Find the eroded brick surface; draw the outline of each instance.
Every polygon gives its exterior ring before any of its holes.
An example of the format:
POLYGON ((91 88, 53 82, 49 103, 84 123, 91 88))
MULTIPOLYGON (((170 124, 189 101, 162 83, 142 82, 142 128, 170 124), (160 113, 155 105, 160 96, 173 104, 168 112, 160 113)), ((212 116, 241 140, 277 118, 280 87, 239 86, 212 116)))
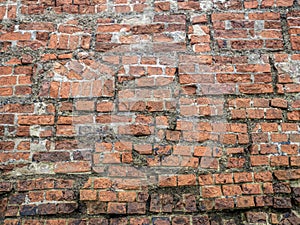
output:
POLYGON ((300 173, 299 131, 300 109, 299 1, 284 0, 165 0, 38 0, 0 1, 0 223, 7 225, 66 225, 151 224, 155 225, 216 224, 299 224, 300 191, 299 187, 300 173))

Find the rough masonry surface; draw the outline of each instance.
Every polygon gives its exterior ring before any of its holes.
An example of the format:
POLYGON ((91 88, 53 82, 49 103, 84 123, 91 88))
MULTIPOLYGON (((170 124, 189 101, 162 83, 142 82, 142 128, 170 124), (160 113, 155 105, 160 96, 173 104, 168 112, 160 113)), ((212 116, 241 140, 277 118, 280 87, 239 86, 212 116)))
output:
POLYGON ((11 225, 215 225, 267 224, 300 225, 300 0, 4 0, 0 1, 0 224, 11 225))

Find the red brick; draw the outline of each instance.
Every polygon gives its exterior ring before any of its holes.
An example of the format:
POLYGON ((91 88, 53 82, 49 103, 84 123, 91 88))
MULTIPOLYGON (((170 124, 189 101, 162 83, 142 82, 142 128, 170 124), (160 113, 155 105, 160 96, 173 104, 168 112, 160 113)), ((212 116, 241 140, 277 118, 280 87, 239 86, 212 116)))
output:
POLYGON ((93 111, 94 109, 94 102, 92 101, 80 101, 76 102, 76 110, 85 111, 93 111))
POLYGON ((270 161, 270 165, 273 166, 288 166, 289 164, 289 158, 286 156, 271 156, 270 161))
POLYGON ((248 212, 246 213, 247 219, 247 221, 250 223, 260 223, 267 222, 267 214, 263 212, 248 212))
POLYGON ((81 161, 77 161, 79 162, 62 162, 56 163, 56 165, 54 171, 56 173, 79 173, 90 172, 91 166, 89 162, 81 161))
POLYGON ((238 140, 239 144, 248 144, 249 142, 249 138, 248 134, 238 134, 238 140))
POLYGON ((260 184, 242 184, 243 195, 244 194, 259 194, 261 193, 261 189, 260 184))
POLYGON ((54 123, 54 116, 19 116, 18 119, 18 124, 23 125, 53 125, 54 123))
POLYGON ((94 181, 94 188, 99 189, 110 188, 112 185, 112 181, 108 178, 95 178, 94 181))
POLYGON ((23 41, 30 40, 30 35, 31 37, 30 33, 25 33, 21 34, 23 33, 11 32, 13 33, 5 33, 1 35, 0 36, 0 40, 3 41, 23 41))
POLYGON ((203 187, 202 188, 202 197, 205 198, 211 198, 223 196, 222 195, 221 187, 219 186, 205 186, 203 187))
POLYGON ((1 114, 0 117, 0 124, 14 124, 14 118, 15 118, 13 114, 1 114))
POLYGON ((265 132, 278 131, 278 124, 276 123, 261 123, 260 126, 261 124, 261 128, 263 132, 265 132))
POLYGON ((45 224, 48 225, 59 225, 57 224, 66 225, 67 224, 67 220, 65 219, 50 219, 46 220, 45 224))
POLYGON ((287 142, 288 138, 289 137, 285 134, 271 134, 271 140, 274 142, 287 142))
POLYGON ((103 161, 102 159, 102 163, 106 164, 121 163, 121 161, 120 154, 118 153, 106 153, 104 156, 103 161))
POLYGON ((195 175, 191 174, 187 174, 185 175, 179 175, 177 176, 178 182, 178 186, 196 185, 196 179, 195 175))
POLYGON ((97 111, 100 112, 109 112, 113 111, 114 106, 113 103, 109 102, 99 102, 96 107, 97 111))
POLYGON ((287 108, 288 104, 286 100, 278 98, 274 98, 276 99, 272 99, 271 102, 271 106, 281 108, 287 108))
POLYGON ((244 165, 246 161, 244 158, 233 158, 232 157, 228 158, 228 160, 227 167, 230 168, 243 168, 244 165))
POLYGON ((272 183, 264 183, 263 186, 263 193, 266 194, 273 194, 274 193, 272 183))
POLYGON ((299 168, 300 164, 300 157, 298 156, 292 156, 294 157, 290 157, 290 165, 293 166, 298 166, 299 168))
POLYGON ((214 183, 213 178, 214 177, 210 174, 206 174, 208 175, 199 175, 199 185, 205 186, 206 185, 212 185, 214 183))
POLYGON ((300 111, 295 111, 291 112, 287 112, 289 113, 287 115, 289 120, 295 121, 300 120, 300 111))
POLYGON ((124 203, 117 203, 109 202, 108 204, 107 213, 112 214, 126 214, 126 204, 124 203))
POLYGON ((19 161, 25 161, 29 160, 30 153, 20 152, 18 153, 0 153, 0 162, 2 163, 10 161, 12 158, 18 162, 19 161))
POLYGON ((146 212, 146 203, 130 202, 128 204, 128 208, 127 213, 130 214, 145 214, 146 212))
POLYGON ((80 200, 87 200, 91 201, 92 200, 97 200, 97 191, 91 190, 80 190, 80 200))
POLYGON ((258 94, 267 93, 271 93, 273 92, 273 88, 271 84, 241 84, 239 89, 241 93, 246 94, 258 94))
POLYGON ((146 136, 151 134, 151 129, 150 131, 149 126, 143 125, 130 125, 128 126, 120 126, 119 129, 119 133, 122 134, 126 134, 131 135, 129 134, 136 136, 146 136))
POLYGON ((296 131, 298 129, 296 124, 290 123, 282 123, 281 125, 282 131, 296 131))
POLYGON ((232 174, 216 174, 215 177, 215 183, 218 184, 224 184, 233 183, 233 181, 232 174))
POLYGON ((27 105, 15 104, 7 104, 9 105, 5 105, 2 109, 1 107, 0 112, 7 112, 16 113, 20 112, 25 113, 32 113, 34 109, 33 105, 29 105, 29 104, 27 105))
POLYGON ((274 153, 273 154, 278 152, 277 146, 273 145, 262 145, 264 144, 260 145, 260 153, 263 154, 270 154, 274 153))
POLYGON ((244 14, 240 13, 235 14, 227 13, 216 13, 212 15, 212 20, 214 21, 219 20, 223 21, 224 20, 238 20, 242 19, 240 20, 244 19, 244 14))
POLYGON ((219 165, 219 162, 217 158, 211 157, 202 157, 200 163, 200 167, 203 168, 214 169, 218 169, 219 165))
POLYGON ((282 119, 282 117, 283 115, 281 110, 277 109, 267 109, 266 112, 266 119, 282 119))
POLYGON ((237 197, 237 207, 239 208, 243 208, 254 207, 255 205, 254 201, 254 197, 252 196, 244 196, 240 197, 237 197))
POLYGON ((241 187, 238 185, 224 185, 222 186, 223 194, 226 196, 228 196, 241 195, 242 193, 241 187))
POLYGON ((137 192, 119 192, 118 195, 118 201, 121 202, 132 202, 136 201, 137 194, 135 193, 137 192))
POLYGON ((204 146, 196 146, 194 149, 194 156, 210 156, 212 155, 212 151, 210 147, 204 146))
POLYGON ((251 165, 254 166, 260 166, 267 165, 269 164, 269 160, 267 156, 250 156, 251 165))
POLYGON ((172 225, 174 224, 175 225, 185 224, 189 224, 190 220, 188 216, 174 216, 172 219, 172 225))
POLYGON ((99 194, 99 200, 101 201, 110 202, 117 201, 117 194, 115 192, 111 191, 100 191, 99 194))
POLYGON ((7 192, 11 191, 12 187, 12 186, 10 182, 0 182, 0 192, 3 193, 3 192, 7 192))
POLYGON ((253 106, 256 107, 269 107, 269 99, 259 98, 253 98, 253 106))
POLYGON ((234 199, 232 198, 217 198, 215 201, 215 209, 218 210, 229 209, 233 209, 234 207, 234 199))
POLYGON ((164 187, 168 187, 177 186, 177 178, 174 176, 159 176, 159 186, 164 187))
MULTIPOLYGON (((50 189, 55 187, 54 181, 56 181, 58 185, 59 184, 61 180, 56 180, 55 178, 55 180, 50 178, 46 179, 48 178, 40 178, 35 180, 35 187, 37 190, 42 189, 50 189)), ((68 181, 67 179, 66 182, 68 181)))
POLYGON ((269 171, 263 171, 259 172, 255 172, 254 175, 255 181, 261 182, 272 181, 272 173, 269 171))
POLYGON ((67 191, 55 190, 51 190, 46 192, 45 199, 51 201, 64 201, 62 200, 69 201, 74 200, 75 196, 73 191, 67 191))
POLYGON ((235 173, 233 174, 235 183, 250 182, 254 181, 253 180, 252 175, 252 173, 244 172, 240 172, 242 173, 235 173))

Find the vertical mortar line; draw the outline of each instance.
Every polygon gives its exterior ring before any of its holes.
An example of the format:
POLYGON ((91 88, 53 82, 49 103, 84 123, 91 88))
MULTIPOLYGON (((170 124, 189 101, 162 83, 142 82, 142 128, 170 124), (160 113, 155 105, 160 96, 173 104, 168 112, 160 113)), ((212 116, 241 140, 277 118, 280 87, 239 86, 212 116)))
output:
POLYGON ((91 28, 91 35, 90 46, 89 50, 95 49, 96 41, 97 25, 97 18, 92 18, 95 20, 92 24, 90 28, 91 28))
POLYGON ((212 12, 206 14, 207 16, 207 24, 209 29, 210 43, 211 52, 216 52, 216 46, 217 46, 214 41, 214 33, 212 19, 212 12))
POLYGON ((185 27, 186 36, 185 41, 186 46, 188 53, 189 51, 193 52, 192 46, 191 46, 189 38, 189 27, 192 25, 191 20, 191 15, 189 14, 185 14, 187 13, 183 14, 186 16, 185 27))
MULTIPOLYGON (((97 125, 96 121, 97 115, 97 104, 99 97, 93 97, 92 95, 92 98, 94 102, 94 108, 93 117, 94 115, 92 130, 93 128, 93 133, 95 132, 96 134, 96 129, 97 125)), ((91 149, 91 156, 90 160, 91 166, 91 174, 93 174, 93 168, 95 164, 94 163, 94 157, 93 157, 96 151, 95 147, 97 142, 97 139, 92 142, 92 146, 90 147, 91 149)))
POLYGON ((119 57, 119 64, 116 68, 116 70, 114 76, 115 80, 114 81, 114 91, 113 102, 115 105, 113 110, 117 112, 119 112, 119 103, 118 92, 119 94, 118 89, 119 89, 118 80, 118 75, 120 70, 122 66, 122 56, 118 55, 119 57))
POLYGON ((155 5, 153 0, 146 0, 145 4, 146 3, 149 5, 152 12, 155 12, 155 5))
POLYGON ((244 3, 244 1, 242 1, 242 6, 241 11, 245 11, 246 9, 244 3))
POLYGON ((19 21, 21 13, 21 5, 22 7, 21 1, 23 0, 17 0, 16 3, 16 21, 19 21))
POLYGON ((151 193, 149 193, 150 191, 148 191, 148 194, 149 192, 148 197, 146 201, 146 211, 145 215, 149 215, 150 213, 151 198, 151 193))
POLYGON ((284 47, 283 51, 287 52, 288 54, 291 50, 291 47, 289 31, 287 20, 287 14, 282 14, 281 12, 280 16, 281 28, 283 41, 284 47))
MULTIPOLYGON (((57 139, 57 130, 58 118, 59 100, 58 99, 54 100, 55 102, 55 111, 54 120, 53 133, 53 137, 51 137, 51 139, 53 146, 50 147, 51 148, 53 147, 55 150, 55 143, 57 139)), ((71 160, 73 157, 72 155, 71 157, 71 152, 68 152, 71 160)), ((73 107, 72 110, 73 112, 73 107)), ((42 102, 44 102, 43 100, 42 102)), ((52 150, 54 149, 50 149, 52 150)), ((72 104, 73 106, 73 103, 72 104)))
POLYGON ((248 162, 246 165, 248 167, 250 167, 246 169, 251 169, 250 158, 251 155, 250 150, 253 144, 253 140, 252 133, 253 128, 255 125, 256 124, 250 121, 252 120, 246 119, 247 131, 248 136, 249 140, 249 142, 245 147, 245 156, 248 162))
POLYGON ((243 122, 247 125, 247 134, 249 139, 249 143, 244 146, 245 150, 245 157, 246 161, 245 166, 248 168, 246 169, 251 169, 250 158, 251 154, 250 153, 250 149, 253 144, 252 138, 252 134, 251 132, 252 130, 251 125, 251 121, 247 119, 245 119, 247 120, 243 122))
MULTIPOLYGON (((39 97, 39 92, 41 89, 43 83, 42 82, 44 78, 45 80, 46 73, 47 72, 43 71, 43 66, 34 60, 38 60, 36 59, 34 59, 33 64, 33 73, 31 78, 32 86, 32 95, 29 97, 38 100, 39 100, 40 96, 39 97)), ((38 55, 37 58, 40 59, 41 57, 41 55, 38 55)), ((52 66, 53 68, 53 63, 52 66)), ((32 53, 31 55, 33 55, 32 53)))
POLYGON ((176 104, 176 109, 174 114, 175 118, 175 122, 174 127, 171 127, 172 130, 176 130, 177 124, 177 120, 180 115, 180 98, 182 94, 181 87, 179 80, 179 65, 176 65, 175 78, 175 89, 174 91, 176 94, 177 90, 176 90, 178 87, 178 94, 179 95, 175 96, 176 104))
MULTIPOLYGON (((274 90, 274 94, 276 95, 280 94, 278 92, 278 89, 276 85, 278 84, 278 70, 275 65, 274 56, 269 56, 269 62, 271 67, 272 79, 272 83, 274 90)), ((282 123, 287 122, 287 110, 289 109, 283 109, 283 116, 282 123)), ((286 95, 284 94, 283 93, 282 97, 286 98, 286 95)), ((287 100, 288 102, 288 99, 287 100)))
POLYGON ((271 67, 272 82, 273 90, 274 90, 273 94, 276 94, 274 95, 278 94, 278 89, 276 85, 278 84, 278 71, 275 65, 274 58, 273 59, 274 55, 270 55, 268 56, 269 58, 269 63, 271 67))

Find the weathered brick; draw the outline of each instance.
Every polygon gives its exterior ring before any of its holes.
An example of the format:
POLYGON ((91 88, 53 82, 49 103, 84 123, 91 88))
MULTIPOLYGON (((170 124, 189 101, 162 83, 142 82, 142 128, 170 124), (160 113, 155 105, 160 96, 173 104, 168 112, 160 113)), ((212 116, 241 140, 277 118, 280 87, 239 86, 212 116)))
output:
POLYGON ((53 203, 48 203, 44 204, 38 205, 37 210, 38 210, 38 214, 41 215, 52 215, 56 214, 56 205, 53 203))
POLYGON ((41 152, 37 153, 34 153, 32 157, 33 161, 40 162, 55 162, 64 161, 68 161, 70 160, 70 156, 69 153, 65 152, 41 152))
POLYGON ((234 208, 234 199, 232 198, 217 198, 215 201, 215 209, 217 210, 230 209, 234 208))
POLYGON ((172 224, 176 225, 183 224, 188 224, 190 220, 190 218, 186 216, 176 216, 172 218, 172 224))
POLYGON ((21 205, 20 211, 20 215, 23 216, 33 216, 37 214, 37 206, 35 205, 23 205, 22 207, 21 205))
POLYGON ((160 176, 159 179, 159 185, 163 187, 166 187, 177 186, 177 178, 174 176, 160 176))
POLYGON ((53 125, 54 123, 54 116, 19 116, 18 119, 18 123, 21 125, 53 125))
POLYGON ((178 186, 194 185, 196 185, 196 179, 195 175, 191 174, 190 175, 188 174, 186 175, 179 175, 177 176, 178 182, 178 186))
POLYGON ((80 200, 97 200, 97 191, 91 190, 80 190, 80 200))
POLYGON ((261 193, 261 189, 260 184, 242 184, 243 195, 244 194, 259 194, 261 193))
POLYGON ((203 187, 202 188, 202 197, 205 198, 211 198, 223 196, 222 195, 221 187, 219 186, 205 186, 203 187))
POLYGON ((8 192, 12 190, 12 184, 9 182, 0 182, 0 192, 8 192))
POLYGON ((240 195, 242 194, 242 190, 240 186, 238 185, 223 185, 222 187, 223 193, 225 196, 229 196, 240 195))
POLYGON ((0 33, 2 59, 0 69, 0 93, 2 103, 0 107, 0 171, 3 179, 0 183, 0 216, 5 224, 42 225, 67 224, 71 225, 122 224, 191 224, 298 223, 295 215, 269 214, 270 208, 292 210, 299 205, 299 190, 292 185, 300 179, 299 134, 300 103, 295 96, 300 90, 297 69, 300 60, 299 49, 299 11, 294 0, 229 0, 225 2, 215 1, 171 0, 139 1, 119 0, 66 0, 25 0, 17 3, 13 0, 7 3, 0 3, 0 33), (94 23, 85 16, 105 13, 94 23), (35 17, 47 15, 47 21, 38 21, 35 17), (68 20, 61 21, 64 14, 70 15, 68 20), (80 211, 81 217, 73 218, 80 211), (26 20, 18 21, 23 15, 26 20), (206 214, 198 215, 199 210, 206 214), (151 189, 157 186, 160 190, 151 189))
POLYGON ((146 203, 140 203, 134 202, 130 202, 129 204, 128 202, 128 206, 127 213, 130 214, 145 214, 146 210, 146 203))
POLYGON ((292 207, 291 200, 292 199, 288 198, 275 197, 274 200, 274 208, 290 208, 292 207))
POLYGON ((81 161, 83 162, 80 161, 76 162, 60 162, 56 163, 55 172, 56 173, 77 173, 90 172, 91 166, 89 162, 81 161))
POLYGON ((115 203, 112 202, 108 203, 107 213, 112 214, 126 214, 126 204, 122 203, 115 203))
POLYGON ((254 207, 255 205, 254 201, 254 197, 252 196, 240 196, 242 197, 237 197, 237 207, 241 208, 254 207))
POLYGON ((252 174, 253 173, 246 172, 243 172, 239 173, 234 173, 233 176, 234 174, 234 179, 235 183, 247 182, 251 182, 253 181, 252 174))
POLYGON ((251 223, 262 223, 266 222, 267 218, 267 217, 266 213, 260 212, 249 212, 246 214, 248 222, 251 223))

